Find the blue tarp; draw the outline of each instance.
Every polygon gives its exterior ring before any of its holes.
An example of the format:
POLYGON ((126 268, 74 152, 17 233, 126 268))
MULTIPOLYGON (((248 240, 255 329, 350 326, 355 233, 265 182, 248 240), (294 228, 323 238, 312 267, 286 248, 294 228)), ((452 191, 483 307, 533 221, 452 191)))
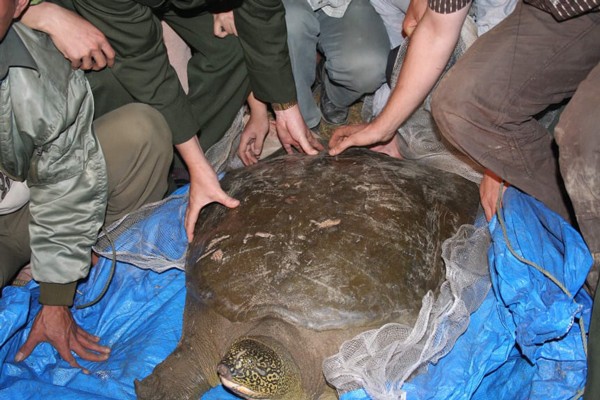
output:
MULTIPOLYGON (((491 222, 492 242, 489 255, 493 289, 482 305, 471 317, 470 326, 449 354, 405 386, 409 399, 485 399, 490 398, 535 399, 570 398, 585 382, 586 364, 578 321, 581 317, 588 327, 591 299, 580 289, 591 263, 591 258, 580 236, 565 222, 538 202, 514 189, 509 189, 503 198, 508 240, 519 255, 540 265, 565 285, 574 298, 570 298, 545 276, 516 258, 508 251, 505 238, 496 219, 491 222)), ((40 344, 26 361, 14 363, 14 356, 25 340, 37 311, 39 289, 33 281, 25 287, 6 287, 0 300, 0 399, 38 399, 42 397, 68 399, 135 399, 133 381, 144 377, 174 349, 180 337, 185 293, 184 272, 174 269, 159 274, 119 262, 107 293, 99 303, 89 308, 73 311, 76 321, 84 329, 102 338, 101 343, 112 348, 111 357, 106 362, 95 363, 77 360, 92 373, 85 375, 62 360, 49 344, 40 344)), ((89 278, 78 286, 77 304, 83 304, 95 298, 103 288, 110 272, 110 261, 103 259, 91 270, 89 278)), ((163 227, 182 215, 180 207, 185 207, 185 198, 178 197, 166 205, 168 211, 154 215, 157 220, 149 225, 163 227)), ((218 387, 203 396, 204 400, 236 398, 218 387)), ((361 390, 343 395, 344 400, 369 398, 361 390)), ((185 236, 174 247, 185 248, 185 236)), ((145 240, 152 236, 140 228, 145 240)))

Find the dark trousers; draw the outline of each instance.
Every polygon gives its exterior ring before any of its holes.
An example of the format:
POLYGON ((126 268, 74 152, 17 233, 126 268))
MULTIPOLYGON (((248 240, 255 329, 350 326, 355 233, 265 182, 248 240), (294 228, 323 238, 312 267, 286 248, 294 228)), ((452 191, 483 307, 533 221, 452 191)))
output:
MULTIPOLYGON (((94 129, 100 143, 107 164, 108 180, 108 201, 105 222, 106 226, 146 203, 160 200, 166 192, 168 169, 172 159, 172 150, 170 130, 161 114, 150 106, 139 104, 129 104, 105 115, 94 121, 94 129)), ((0 288, 9 283, 23 265, 28 264, 31 253, 28 228, 30 215, 28 205, 13 213, 0 216, 0 288)))
MULTIPOLYGON (((225 38, 219 38, 213 35, 213 14, 206 12, 191 16, 186 15, 182 16, 173 11, 168 11, 160 16, 193 50, 191 58, 188 62, 187 69, 189 88, 187 98, 192 109, 197 111, 193 114, 200 129, 199 141, 204 151, 217 142, 230 127, 240 109, 244 104, 251 90, 249 78, 241 46, 238 39, 231 35, 225 38)), ((109 67, 101 71, 88 73, 87 76, 93 91, 97 117, 120 106, 137 101, 109 67)), ((139 74, 139 82, 129 82, 130 85, 146 86, 147 75, 139 74)), ((141 6, 134 2, 130 2, 132 9, 141 6)), ((159 25, 159 17, 155 16, 155 22, 159 25)))
MULTIPOLYGON (((432 106, 434 117, 443 135, 455 146, 483 166, 518 188, 544 202, 547 206, 578 226, 598 265, 600 258, 600 13, 590 13, 559 23, 549 14, 521 2, 514 12, 496 27, 477 40, 446 76, 434 94, 432 106), (561 116, 553 137, 534 117, 550 105, 558 103, 573 96, 561 116)), ((585 398, 600 398, 600 304, 595 303, 589 337, 588 380, 585 398)), ((591 273, 588 277, 594 287, 597 283, 597 275, 591 273)))

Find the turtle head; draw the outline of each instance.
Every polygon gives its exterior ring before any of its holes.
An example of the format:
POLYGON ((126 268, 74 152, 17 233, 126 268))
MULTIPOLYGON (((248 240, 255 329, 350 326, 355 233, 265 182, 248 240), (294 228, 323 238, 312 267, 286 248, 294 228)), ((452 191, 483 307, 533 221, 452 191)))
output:
POLYGON ((304 397, 301 393, 301 378, 299 369, 286 349, 278 342, 270 338, 257 336, 242 338, 233 343, 217 367, 217 371, 223 385, 241 397, 248 399, 299 399, 304 397))

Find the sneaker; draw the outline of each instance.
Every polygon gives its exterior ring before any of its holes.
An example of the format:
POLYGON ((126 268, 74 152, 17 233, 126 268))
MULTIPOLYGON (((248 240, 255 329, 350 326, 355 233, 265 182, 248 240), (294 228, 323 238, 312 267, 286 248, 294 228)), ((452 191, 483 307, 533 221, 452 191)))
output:
POLYGON ((347 123, 349 114, 349 107, 340 107, 332 103, 328 96, 325 89, 325 85, 321 85, 320 108, 322 115, 323 120, 328 123, 332 125, 341 125, 347 123))

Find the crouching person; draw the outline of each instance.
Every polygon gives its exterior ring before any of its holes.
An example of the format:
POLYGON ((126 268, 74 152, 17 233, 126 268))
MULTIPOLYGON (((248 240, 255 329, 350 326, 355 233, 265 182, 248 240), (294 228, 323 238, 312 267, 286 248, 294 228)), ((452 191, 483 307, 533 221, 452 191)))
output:
POLYGON ((161 199, 166 192, 168 168, 172 158, 171 134, 163 116, 148 105, 129 104, 93 121, 93 103, 92 94, 82 71, 74 71, 47 36, 13 21, 28 6, 28 0, 0 0, 0 211, 0 269, 2 286, 6 285, 18 270, 30 260, 34 279, 39 282, 41 310, 36 317, 27 340, 17 354, 16 362, 27 358, 39 342, 50 342, 71 366, 81 368, 70 351, 87 360, 100 361, 108 358, 111 349, 98 344, 99 339, 77 326, 69 308, 73 303, 77 281, 87 276, 91 261, 91 248, 102 225, 111 223, 145 203, 161 199))

